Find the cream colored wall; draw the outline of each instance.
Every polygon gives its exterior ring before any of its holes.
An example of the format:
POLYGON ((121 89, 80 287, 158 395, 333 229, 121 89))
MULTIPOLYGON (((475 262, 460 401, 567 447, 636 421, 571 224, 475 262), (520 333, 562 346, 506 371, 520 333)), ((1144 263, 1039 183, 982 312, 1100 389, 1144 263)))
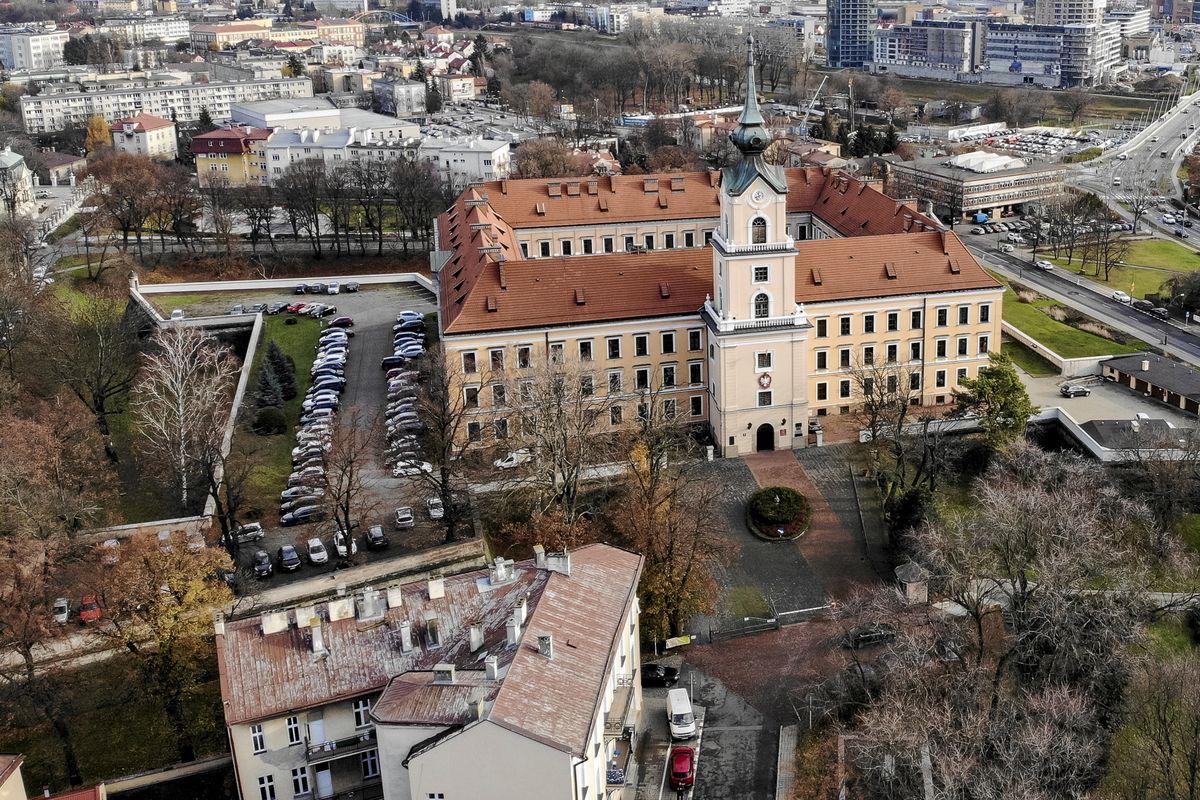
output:
MULTIPOLYGON (((442 795, 448 800, 463 798, 486 798, 490 800, 574 800, 581 795, 572 788, 573 757, 485 720, 445 739, 437 746, 409 761, 408 774, 411 795, 391 794, 393 783, 390 779, 385 782, 385 800, 399 798, 421 800, 442 795)), ((593 787, 587 798, 595 797, 593 787)))
MULTIPOLYGON (((444 726, 388 725, 384 724, 377 727, 384 800, 413 800, 414 796, 410 780, 410 767, 406 767, 403 763, 414 745, 445 730, 444 726)), ((423 795, 417 800, 427 800, 423 795)), ((424 769, 419 767, 410 765, 414 769, 424 769)))
MULTIPOLYGON (((634 236, 635 245, 644 246, 646 235, 654 235, 655 250, 666 249, 666 234, 674 234, 675 238, 673 249, 685 248, 685 233, 693 232, 694 247, 703 247, 705 242, 705 232, 712 229, 714 218, 693 219, 656 222, 539 228, 520 229, 515 232, 518 243, 524 245, 530 258, 541 258, 541 241, 550 243, 550 257, 562 256, 562 241, 572 241, 572 255, 584 255, 584 239, 593 239, 593 254, 603 253, 604 237, 613 237, 613 252, 626 252, 625 236, 634 236)), ((647 268, 653 268, 652 255, 646 254, 647 268)), ((618 202, 614 197, 609 196, 610 205, 618 202)), ((547 198, 547 204, 553 203, 555 198, 547 198)), ((586 194, 586 181, 581 191, 586 194)), ((602 212, 598 212, 596 217, 602 217, 602 212)))
POLYGON ((26 800, 26 796, 22 773, 22 767, 18 766, 4 783, 0 785, 0 800, 26 800))
POLYGON ((759 333, 715 337, 710 348, 714 399, 711 415, 714 438, 720 451, 729 456, 756 451, 758 426, 769 423, 774 431, 776 450, 801 446, 808 413, 806 352, 809 333, 806 328, 780 328, 759 333), (759 353, 771 353, 771 366, 763 369, 758 366, 759 353), (771 391, 771 405, 758 406, 761 391, 771 391), (763 388, 759 381, 763 375, 770 377, 770 386, 763 388))

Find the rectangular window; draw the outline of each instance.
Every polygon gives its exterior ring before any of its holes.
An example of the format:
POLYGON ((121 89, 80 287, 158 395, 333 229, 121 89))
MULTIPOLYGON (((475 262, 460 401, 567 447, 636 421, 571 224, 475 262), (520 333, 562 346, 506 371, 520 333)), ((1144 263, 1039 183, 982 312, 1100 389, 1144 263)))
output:
POLYGON ((937 327, 946 327, 948 323, 948 308, 940 308, 936 310, 936 323, 937 327))
POLYGON ((695 243, 695 235, 693 231, 684 231, 684 246, 689 248, 694 247, 695 243))
POLYGON ((674 387, 676 384, 676 365, 664 365, 662 368, 662 387, 674 387))
POLYGON ((260 800, 276 800, 276 796, 274 784, 273 776, 268 775, 258 777, 258 784, 260 792, 260 800))
POLYGON ((886 357, 887 363, 895 363, 898 358, 898 346, 895 344, 888 344, 886 347, 886 357))
POLYGON ((286 719, 286 726, 289 745, 299 744, 302 740, 301 731, 301 727, 297 716, 291 716, 286 719))
POLYGON ((550 363, 555 364, 559 364, 563 363, 563 358, 564 344, 561 342, 550 343, 549 352, 550 363))
POLYGON ((354 715, 355 728, 362 728, 370 726, 370 710, 371 702, 369 698, 360 698, 353 701, 352 707, 354 715))
POLYGON ((850 335, 852 330, 851 321, 851 317, 847 316, 842 316, 839 320, 840 335, 845 336, 850 335))
POLYGON ((675 398, 666 398, 663 402, 663 414, 666 419, 674 419, 677 415, 677 404, 675 398))
POLYGON ((824 401, 828 399, 828 385, 823 382, 816 384, 816 397, 818 401, 824 401))
POLYGON ((827 369, 827 360, 828 352, 823 350, 816 352, 816 370, 823 370, 827 369))
POLYGON ((887 315, 887 330, 893 332, 898 330, 898 320, 899 314, 896 312, 889 312, 887 315))
POLYGON ((502 440, 507 438, 509 433, 508 424, 508 420, 504 418, 495 420, 494 427, 495 437, 502 440))
POLYGON ((502 384, 496 384, 492 386, 492 402, 494 406, 502 406, 506 405, 506 387, 502 384))
POLYGON ((539 244, 539 250, 542 257, 550 257, 550 241, 540 241, 539 244))
POLYGON ((688 348, 689 352, 698 352, 702 349, 701 344, 701 331, 698 329, 688 330, 688 348))
POLYGON ((614 252, 614 237, 603 237, 603 252, 608 253, 614 252))
POLYGON ((759 352, 755 354, 756 362, 756 370, 768 370, 772 369, 773 361, 773 353, 769 351, 767 352, 759 352))
POLYGON ((608 371, 608 390, 610 394, 615 394, 623 391, 623 374, 621 370, 608 371))
POLYGON ((534 398, 534 385, 532 381, 524 381, 520 383, 519 390, 521 401, 525 404, 532 403, 534 398))
POLYGON ((467 408, 479 408, 479 387, 464 387, 464 406, 467 408))
POLYGON ((872 397, 874 386, 874 378, 870 377, 863 378, 862 386, 862 390, 865 397, 872 397))
POLYGON ((639 367, 635 369, 635 388, 640 390, 649 389, 649 367, 639 367))
POLYGON ((978 340, 978 353, 981 355, 985 355, 989 353, 989 337, 986 335, 981 335, 978 340))
POLYGON ((839 351, 839 365, 841 369, 848 369, 851 365, 851 352, 849 348, 841 348, 839 351))
POLYGON ((528 258, 529 254, 528 243, 524 242, 521 242, 520 245, 521 254, 523 258, 528 258))
POLYGON ((967 337, 959 337, 957 341, 957 356, 962 357, 968 355, 968 341, 967 337))
POLYGON ((910 391, 919 391, 921 387, 921 373, 915 371, 910 374, 910 391))
POLYGON ((295 797, 309 793, 309 778, 307 765, 302 767, 294 768, 291 772, 293 784, 293 790, 295 797))
POLYGON ((521 346, 517 348, 518 364, 518 368, 523 369, 529 369, 532 365, 532 354, 530 346, 521 346))
POLYGON ((849 398, 851 395, 851 380, 841 380, 839 383, 839 394, 840 398, 849 398))
POLYGON ((591 397, 594 393, 594 377, 590 374, 587 374, 580 376, 580 394, 584 397, 591 397))
POLYGON ((875 314, 868 314, 863 316, 863 333, 875 333, 875 314))
POLYGON ((689 398, 689 407, 690 415, 694 417, 698 417, 703 415, 703 397, 699 395, 694 395, 689 398))
POLYGON ((675 235, 672 233, 668 233, 664 235, 664 249, 673 249, 675 246, 675 235))
POLYGON ((648 355, 648 335, 643 334, 634 336, 635 350, 635 356, 643 357, 648 355))
POLYGON ((960 306, 958 309, 958 325, 965 325, 969 324, 969 313, 970 309, 969 306, 960 306))
POLYGON ((621 341, 620 337, 611 337, 606 340, 608 359, 619 359, 621 356, 621 341))
POLYGON ((649 404, 642 402, 644 403, 638 403, 636 409, 637 416, 639 420, 645 421, 649 419, 649 404))
POLYGON ((370 750, 360 755, 360 761, 362 778, 365 780, 379 777, 380 773, 379 768, 379 759, 377 750, 370 750))
POLYGON ((579 353, 579 357, 581 361, 590 362, 593 358, 593 344, 591 340, 583 340, 578 343, 579 353))
POLYGON ((477 372, 476 354, 473 352, 464 352, 462 355, 462 359, 463 373, 472 374, 477 372))
POLYGON ((584 254, 593 254, 593 242, 592 238, 582 239, 582 248, 584 254))
POLYGON ((947 343, 945 339, 938 339, 935 343, 935 358, 947 358, 947 343))
POLYGON ((262 724, 253 724, 250 728, 252 752, 256 754, 265 752, 266 751, 264 730, 262 724))
POLYGON ((915 310, 911 312, 910 329, 922 329, 922 312, 919 310, 915 310))
POLYGON ((920 360, 921 356, 921 342, 912 342, 910 345, 910 360, 920 360))
POLYGON ((772 391, 759 391, 757 394, 757 403, 758 407, 767 407, 772 405, 772 391))
POLYGON ((753 283, 765 283, 769 281, 769 267, 765 266, 755 266, 753 269, 753 283))
POLYGON ((703 237, 705 246, 709 245, 713 237, 714 231, 710 229, 705 231, 703 237))
POLYGON ((504 351, 501 349, 496 349, 489 351, 491 369, 494 371, 503 371, 504 367, 504 351))
POLYGON ((865 346, 863 349, 863 365, 869 366, 874 364, 874 346, 865 346))
POLYGON ((610 413, 610 425, 617 426, 622 423, 622 407, 618 405, 614 405, 610 407, 609 415, 610 413))
POLYGON ((478 442, 482 440, 481 425, 478 421, 469 421, 467 425, 468 440, 471 442, 478 442))
POLYGON ((675 334, 672 332, 664 332, 661 336, 662 354, 671 354, 675 353, 675 334))
POLYGON ((570 240, 564 240, 560 242, 561 246, 561 254, 564 256, 568 256, 572 255, 573 246, 573 242, 570 240))
POLYGON ((889 374, 887 377, 886 389, 889 394, 893 394, 897 392, 898 386, 898 380, 896 374, 889 374))
POLYGON ((827 338, 827 327, 828 319, 818 319, 816 322, 816 338, 827 338))
POLYGON ((956 384, 961 385, 964 379, 967 378, 968 372, 967 368, 960 368, 956 370, 956 384))
POLYGON ((655 246, 655 238, 654 234, 644 234, 644 246, 646 250, 653 250, 655 246))
POLYGON ((624 236, 624 248, 626 252, 630 252, 634 250, 635 244, 635 237, 631 235, 624 236))
POLYGON ((698 362, 690 362, 688 366, 689 372, 689 383, 693 385, 703 384, 702 371, 702 363, 697 361, 698 362))
POLYGON ((986 323, 990 322, 990 305, 984 304, 979 307, 979 323, 986 323))
POLYGON ((946 370, 938 370, 935 374, 935 387, 941 388, 946 386, 946 370))

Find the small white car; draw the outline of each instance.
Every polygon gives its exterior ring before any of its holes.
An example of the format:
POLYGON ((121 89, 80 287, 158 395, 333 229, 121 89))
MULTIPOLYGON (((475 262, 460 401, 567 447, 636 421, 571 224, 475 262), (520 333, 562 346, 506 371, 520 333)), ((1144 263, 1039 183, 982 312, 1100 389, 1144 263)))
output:
POLYGON ((1111 298, 1115 301, 1125 304, 1131 303, 1131 299, 1130 295, 1122 291, 1118 290, 1112 293, 1111 298))
POLYGON ((432 474, 433 470, 432 466, 429 462, 403 461, 394 465, 392 471, 393 477, 415 476, 423 473, 428 474, 432 474))
POLYGON ((1044 260, 1037 260, 1034 264, 1036 268, 1045 271, 1049 271, 1053 269, 1053 265, 1049 262, 1044 260))
POLYGON ((492 463, 495 468, 504 470, 514 468, 527 463, 532 460, 531 452, 527 449, 521 449, 512 452, 502 458, 496 460, 492 463))
POLYGON ((328 562, 328 553, 325 547, 319 538, 314 537, 307 540, 307 553, 309 561, 314 565, 328 562))
POLYGON ((412 507, 400 507, 395 510, 394 524, 397 529, 410 529, 414 527, 415 523, 415 516, 412 507))
POLYGON ((340 293, 340 284, 337 282, 330 282, 327 286, 327 295, 336 295, 340 293))
POLYGON ((70 615, 70 601, 66 598, 59 597, 55 600, 52 606, 52 618, 54 622, 61 625, 68 622, 70 615))
POLYGON ((345 558, 357 554, 357 544, 352 536, 348 536, 339 528, 334 531, 333 538, 336 552, 340 558, 345 558))
POLYGON ((427 510, 430 518, 433 520, 438 520, 444 518, 445 513, 444 506, 441 499, 437 497, 429 497, 426 501, 427 510))
POLYGON ((996 248, 1001 252, 1006 253, 1010 253, 1014 252, 1015 248, 1012 244, 1004 243, 1000 243, 996 248))

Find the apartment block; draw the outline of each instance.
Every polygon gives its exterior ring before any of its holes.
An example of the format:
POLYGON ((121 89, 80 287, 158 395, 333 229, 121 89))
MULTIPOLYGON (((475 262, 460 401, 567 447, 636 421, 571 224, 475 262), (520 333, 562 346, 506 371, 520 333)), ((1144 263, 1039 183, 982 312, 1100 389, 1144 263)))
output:
POLYGON ((422 140, 418 152, 420 157, 431 161, 441 176, 457 189, 461 189, 471 182, 498 180, 508 178, 511 168, 511 144, 506 141, 490 140, 476 137, 448 140, 428 137, 422 140))
POLYGON ((21 98, 21 113, 26 133, 48 133, 74 126, 83 126, 91 116, 98 115, 107 119, 121 118, 142 112, 183 122, 197 121, 205 108, 213 119, 229 119, 233 104, 278 98, 312 98, 312 82, 307 78, 285 78, 276 80, 248 81, 100 90, 84 92, 45 93, 21 98))
POLYGON ((1009 23, 995 23, 988 26, 985 56, 987 63, 986 81, 1019 85, 1037 85, 1049 87, 1092 87, 1102 82, 1117 65, 1119 58, 1119 40, 1115 26, 1100 24, 1033 25, 1009 23))
POLYGON ((826 34, 827 62, 830 67, 851 68, 863 68, 873 57, 873 41, 878 25, 878 8, 875 0, 827 0, 828 24, 826 34))
POLYGON ((216 645, 226 720, 240 794, 242 798, 379 797, 389 800, 486 797, 501 800, 562 800, 599 797, 633 800, 638 766, 632 758, 645 726, 641 698, 637 588, 643 557, 608 545, 595 544, 557 555, 535 547, 535 559, 521 562, 498 558, 485 570, 356 592, 343 597, 216 623, 216 645))
POLYGON ((426 112, 426 85, 421 82, 400 78, 388 80, 378 80, 374 82, 372 88, 377 107, 380 112, 398 117, 413 117, 424 116, 426 112))
POLYGON ((69 38, 67 31, 28 26, 5 26, 0 29, 0 62, 5 70, 40 70, 53 68, 63 64, 63 49, 69 38))
POLYGON ((926 20, 916 20, 910 24, 900 24, 879 30, 874 38, 872 71, 906 76, 952 80, 968 79, 984 66, 985 24, 981 22, 926 20))
POLYGON ((117 17, 105 19, 98 31, 108 35, 127 46, 134 46, 156 40, 171 44, 182 41, 188 41, 190 34, 190 24, 187 18, 182 16, 150 16, 146 17, 117 17))
POLYGON ((229 186, 265 185, 269 183, 265 144, 273 132, 268 129, 254 128, 250 126, 230 126, 194 136, 191 141, 192 151, 195 157, 197 178, 200 186, 205 187, 219 181, 229 186))

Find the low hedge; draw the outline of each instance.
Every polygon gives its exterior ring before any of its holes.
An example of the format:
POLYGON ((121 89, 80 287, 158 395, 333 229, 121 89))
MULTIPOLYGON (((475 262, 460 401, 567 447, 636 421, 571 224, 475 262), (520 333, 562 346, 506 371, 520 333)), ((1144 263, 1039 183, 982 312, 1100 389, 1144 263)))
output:
POLYGON ((788 487, 766 487, 753 494, 748 501, 746 509, 747 522, 752 531, 761 538, 776 540, 797 538, 807 532, 811 521, 812 510, 811 505, 804 495, 788 487))

